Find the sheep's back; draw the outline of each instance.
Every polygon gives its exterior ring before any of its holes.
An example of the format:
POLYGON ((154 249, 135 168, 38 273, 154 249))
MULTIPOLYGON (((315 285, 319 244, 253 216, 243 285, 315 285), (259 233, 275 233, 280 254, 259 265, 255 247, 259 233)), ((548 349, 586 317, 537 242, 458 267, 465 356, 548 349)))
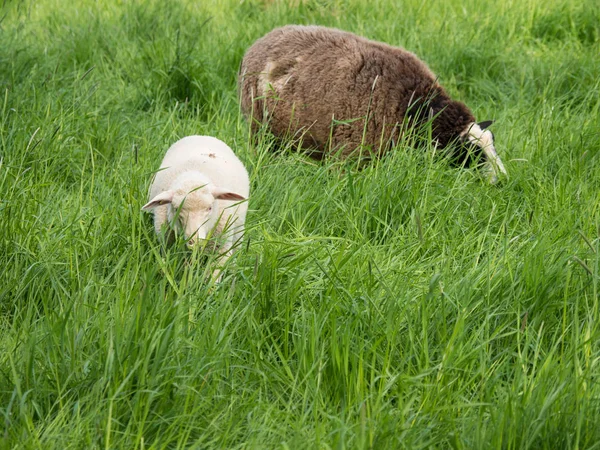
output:
POLYGON ((243 112, 260 123, 265 121, 274 135, 281 137, 299 137, 303 134, 303 146, 326 151, 330 137, 334 148, 345 147, 344 153, 349 153, 362 143, 381 150, 395 135, 404 117, 409 100, 431 88, 435 83, 435 77, 428 67, 413 54, 403 49, 368 40, 350 33, 322 27, 287 26, 273 31, 257 41, 246 53, 241 68, 240 92, 243 112), (368 115, 369 119, 365 128, 364 119, 368 115))

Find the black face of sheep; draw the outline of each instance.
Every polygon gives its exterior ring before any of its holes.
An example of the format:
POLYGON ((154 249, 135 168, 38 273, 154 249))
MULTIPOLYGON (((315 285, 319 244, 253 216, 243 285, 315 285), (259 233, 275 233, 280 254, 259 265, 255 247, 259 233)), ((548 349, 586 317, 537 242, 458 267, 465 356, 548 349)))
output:
POLYGON ((265 126, 277 139, 291 138, 316 157, 334 153, 343 157, 362 153, 361 149, 368 148, 372 156, 381 156, 405 137, 406 125, 418 127, 430 122, 431 136, 437 148, 455 152, 458 157, 469 154, 471 147, 479 149, 474 154, 481 155, 492 182, 506 172, 495 150, 491 133, 484 129, 490 124, 486 122, 477 124, 471 111, 463 104, 450 98, 426 64, 407 50, 372 41, 341 30, 317 26, 291 26, 276 29, 255 42, 247 51, 241 64, 238 82, 242 111, 249 119, 254 133, 265 126))

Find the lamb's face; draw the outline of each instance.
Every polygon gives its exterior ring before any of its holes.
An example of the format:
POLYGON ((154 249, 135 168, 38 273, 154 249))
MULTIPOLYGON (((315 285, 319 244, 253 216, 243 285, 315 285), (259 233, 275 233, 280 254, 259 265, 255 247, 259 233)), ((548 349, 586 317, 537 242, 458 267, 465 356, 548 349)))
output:
POLYGON ((167 218, 171 227, 183 233, 189 248, 205 240, 213 230, 219 219, 218 204, 217 200, 225 200, 240 201, 247 200, 242 196, 234 193, 227 189, 216 187, 205 177, 198 173, 184 174, 174 183, 172 188, 157 195, 141 209, 148 211, 160 206, 167 206, 167 218))
POLYGON ((187 245, 191 247, 206 239, 216 222, 216 198, 211 194, 211 189, 208 185, 201 186, 192 184, 176 190, 171 203, 168 207, 168 218, 173 227, 182 233, 187 241, 187 245))
POLYGON ((506 170, 494 147, 494 138, 492 132, 484 128, 492 123, 486 122, 480 124, 472 123, 461 137, 462 143, 466 146, 475 154, 482 152, 485 157, 484 169, 488 174, 488 180, 493 184, 497 182, 499 174, 507 175, 506 170))

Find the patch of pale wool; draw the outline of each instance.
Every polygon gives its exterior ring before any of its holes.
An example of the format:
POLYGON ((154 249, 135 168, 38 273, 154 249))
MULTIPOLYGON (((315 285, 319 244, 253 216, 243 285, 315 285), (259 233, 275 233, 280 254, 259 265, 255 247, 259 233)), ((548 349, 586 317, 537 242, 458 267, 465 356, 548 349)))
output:
POLYGON ((268 91, 269 87, 269 74, 272 63, 268 62, 263 70, 258 75, 258 81, 257 86, 258 92, 258 96, 264 96, 267 91, 268 91))
MULTIPOLYGON (((265 66, 264 70, 258 75, 259 81, 259 85, 260 95, 264 95, 270 91, 274 91, 279 94, 287 83, 288 83, 292 76, 292 74, 282 77, 278 77, 272 76, 276 68, 276 63, 270 60, 265 66)), ((297 57, 297 61, 300 61, 301 59, 297 57)))

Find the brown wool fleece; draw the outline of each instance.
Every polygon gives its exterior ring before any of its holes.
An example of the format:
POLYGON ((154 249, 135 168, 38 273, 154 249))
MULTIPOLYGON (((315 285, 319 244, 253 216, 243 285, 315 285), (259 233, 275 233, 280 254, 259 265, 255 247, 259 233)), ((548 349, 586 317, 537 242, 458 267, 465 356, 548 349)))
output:
POLYGON ((400 137, 402 121, 418 126, 433 117, 432 127, 433 137, 443 147, 459 137, 475 119, 465 104, 451 100, 426 64, 409 51, 366 39, 348 32, 325 27, 291 25, 276 29, 256 41, 246 52, 240 69, 239 90, 242 112, 251 119, 253 132, 265 124, 276 137, 301 139, 302 147, 315 151, 315 158, 339 149, 343 157, 363 148, 382 154, 400 137))

